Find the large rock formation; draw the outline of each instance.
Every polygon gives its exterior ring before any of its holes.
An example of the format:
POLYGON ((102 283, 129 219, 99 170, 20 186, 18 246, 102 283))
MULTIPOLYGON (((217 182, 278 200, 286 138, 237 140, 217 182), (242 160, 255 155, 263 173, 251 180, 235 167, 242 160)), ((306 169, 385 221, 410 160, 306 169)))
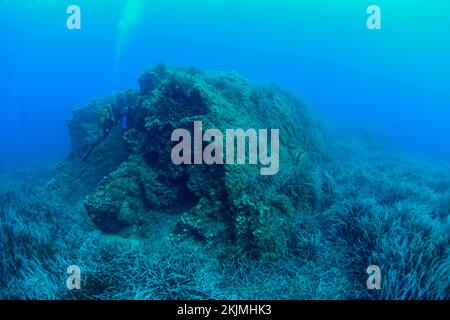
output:
POLYGON ((320 135, 305 106, 291 94, 272 86, 256 85, 234 73, 205 72, 192 68, 170 68, 160 63, 140 77, 140 90, 130 90, 100 101, 96 101, 76 111, 69 125, 72 147, 71 155, 59 167, 50 187, 68 201, 82 201, 87 212, 97 227, 105 233, 128 237, 147 237, 162 230, 173 240, 192 241, 208 248, 222 251, 226 248, 246 250, 257 258, 270 259, 280 256, 288 244, 288 229, 300 214, 321 204, 322 192, 327 190, 327 184, 320 170, 322 157, 320 135), (275 176, 261 176, 259 165, 174 165, 171 160, 171 150, 175 143, 171 142, 171 133, 178 128, 184 128, 192 132, 194 121, 202 121, 205 130, 209 128, 226 129, 280 129, 280 172, 275 176), (104 136, 104 125, 100 118, 105 108, 113 111, 115 123, 108 136, 104 136), (126 129, 120 124, 125 113, 127 121, 126 129))

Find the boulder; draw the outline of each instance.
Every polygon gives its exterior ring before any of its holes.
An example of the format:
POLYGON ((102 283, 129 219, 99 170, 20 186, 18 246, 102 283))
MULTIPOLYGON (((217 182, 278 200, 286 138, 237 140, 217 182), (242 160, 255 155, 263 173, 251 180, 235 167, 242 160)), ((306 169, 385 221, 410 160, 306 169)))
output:
POLYGON ((325 183, 320 169, 323 156, 321 132, 306 106, 292 94, 272 85, 255 84, 236 73, 207 72, 192 68, 169 67, 160 63, 140 77, 140 90, 130 90, 103 101, 96 101, 74 112, 69 128, 72 144, 72 153, 57 170, 53 185, 54 189, 64 189, 63 195, 76 199, 84 199, 84 206, 95 225, 105 233, 128 237, 146 237, 157 226, 152 222, 163 217, 171 222, 170 238, 179 241, 190 241, 204 247, 224 252, 228 249, 245 250, 257 259, 275 259, 283 255, 288 242, 288 229, 300 215, 320 205, 322 188, 325 183), (275 176, 260 176, 260 165, 174 165, 171 160, 171 151, 174 145, 170 136, 175 129, 183 128, 192 132, 193 121, 201 121, 206 129, 280 129, 280 171, 275 176), (97 145, 103 129, 98 119, 104 106, 111 106, 117 122, 109 135, 97 145), (128 125, 124 129, 119 123, 126 112, 128 125), (82 159, 87 149, 96 144, 88 158, 82 159))

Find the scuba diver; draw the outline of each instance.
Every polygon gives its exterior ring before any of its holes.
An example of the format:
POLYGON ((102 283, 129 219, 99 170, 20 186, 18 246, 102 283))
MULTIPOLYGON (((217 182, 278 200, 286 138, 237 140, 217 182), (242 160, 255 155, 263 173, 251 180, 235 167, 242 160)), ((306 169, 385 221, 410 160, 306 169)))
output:
POLYGON ((106 106, 102 111, 102 112, 100 120, 104 127, 104 131, 103 140, 106 139, 109 134, 116 123, 114 113, 110 104, 107 108, 106 106))
POLYGON ((116 123, 116 121, 114 113, 110 104, 108 107, 106 107, 101 111, 100 118, 100 123, 102 124, 103 128, 103 134, 97 141, 93 143, 83 155, 81 158, 82 162, 83 161, 87 160, 92 152, 95 148, 96 147, 108 137, 111 131, 114 127, 116 123))

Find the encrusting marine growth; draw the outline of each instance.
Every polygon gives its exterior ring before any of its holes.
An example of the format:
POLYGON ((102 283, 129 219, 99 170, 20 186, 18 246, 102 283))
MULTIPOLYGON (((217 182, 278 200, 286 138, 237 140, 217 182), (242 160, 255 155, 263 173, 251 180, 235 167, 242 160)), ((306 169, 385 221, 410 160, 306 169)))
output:
MULTIPOLYGON (((55 189, 74 201, 84 199, 84 205, 93 222, 105 233, 129 237, 145 237, 153 232, 154 221, 162 219, 173 226, 170 238, 179 240, 188 239, 220 252, 231 246, 244 247, 258 257, 270 259, 279 257, 286 249, 287 239, 286 231, 301 213, 316 207, 322 185, 313 181, 325 181, 320 172, 321 152, 320 135, 305 106, 291 94, 272 86, 256 85, 234 73, 205 72, 192 68, 171 68, 161 63, 140 77, 140 91, 130 90, 74 111, 74 117, 69 124, 72 146, 71 156, 60 166, 58 177, 53 181, 55 189), (261 176, 260 171, 273 169, 251 163, 240 165, 175 165, 171 159, 171 152, 176 143, 171 141, 172 133, 180 130, 193 133, 193 124, 202 122, 205 131, 215 128, 224 132, 230 128, 279 129, 279 163, 269 163, 267 158, 259 157, 276 168, 270 177, 261 176), (282 174, 294 166, 297 167, 298 193, 295 198, 283 193, 267 193, 271 186, 279 185, 282 191, 282 174), (104 107, 111 108, 117 122, 105 137, 105 125, 98 119, 104 107), (119 124, 126 115, 126 130, 119 124)), ((275 139, 272 133, 272 154, 276 152, 274 145, 275 139)), ((238 154, 238 162, 245 159, 238 154)))

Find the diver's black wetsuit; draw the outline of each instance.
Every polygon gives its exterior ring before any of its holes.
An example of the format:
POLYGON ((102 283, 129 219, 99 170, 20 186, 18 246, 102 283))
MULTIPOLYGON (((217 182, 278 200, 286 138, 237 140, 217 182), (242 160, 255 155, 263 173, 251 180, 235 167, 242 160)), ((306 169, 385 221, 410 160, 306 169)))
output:
POLYGON ((113 111, 109 111, 105 121, 104 124, 104 132, 102 136, 95 142, 91 145, 87 151, 85 152, 81 158, 82 161, 86 161, 89 157, 93 150, 102 142, 108 137, 115 124, 114 118, 112 112, 113 111))

